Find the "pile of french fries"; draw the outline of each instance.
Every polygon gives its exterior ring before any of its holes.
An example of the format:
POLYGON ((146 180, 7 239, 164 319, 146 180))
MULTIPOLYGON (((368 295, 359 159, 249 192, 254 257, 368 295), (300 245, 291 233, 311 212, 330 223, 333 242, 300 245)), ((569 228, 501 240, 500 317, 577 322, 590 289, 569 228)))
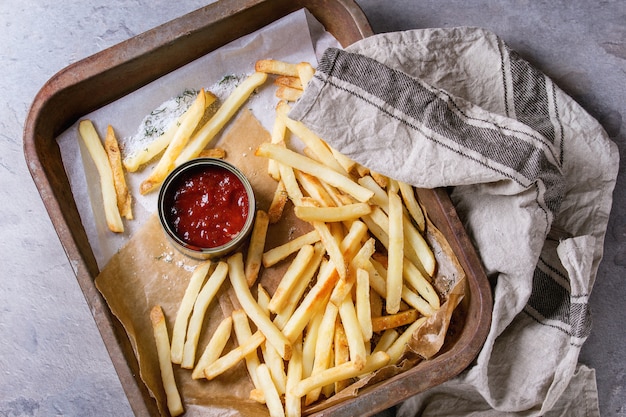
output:
MULTIPOLYGON (((436 268, 435 256, 424 237, 425 217, 412 186, 370 171, 336 151, 303 124, 288 117, 289 103, 298 99, 314 75, 314 68, 308 63, 295 64, 273 60, 261 60, 256 63, 255 72, 239 85, 204 126, 198 125, 208 105, 216 99, 214 95, 202 89, 196 100, 171 129, 142 152, 125 157, 124 166, 131 173, 160 154, 160 159, 140 188, 142 194, 156 189, 174 167, 201 154, 254 90, 272 77, 279 102, 270 142, 260 145, 254 154, 268 159, 268 174, 277 182, 276 191, 268 211, 259 210, 245 254, 237 252, 222 260, 205 261, 194 270, 178 309, 170 337, 161 306, 153 306, 151 317, 168 410, 174 416, 185 412, 175 377, 174 366, 190 370, 192 379, 216 379, 244 361, 254 387, 248 397, 266 405, 271 416, 300 416, 304 408, 334 395, 358 380, 386 366, 398 363, 411 336, 440 306, 440 299, 431 282, 436 268), (282 219, 290 200, 296 217, 311 224, 311 230, 277 247, 266 248, 267 228, 282 219), (238 304, 232 314, 222 319, 205 347, 198 346, 201 332, 214 317, 205 317, 207 309, 223 288, 229 284, 238 304), (263 270, 282 265, 286 268, 272 295, 258 282, 263 270), (304 151, 297 151, 291 144, 291 136, 304 144, 304 151), (234 337, 236 347, 224 353, 229 340, 234 337)), ((80 131, 86 142, 94 142, 93 125, 84 120, 80 131)), ((223 156, 218 149, 209 149, 213 156, 223 156)), ((103 194, 112 187, 103 183, 103 194)), ((94 160, 101 161, 102 157, 93 152, 94 160)), ((111 175, 103 168, 101 178, 111 175)))

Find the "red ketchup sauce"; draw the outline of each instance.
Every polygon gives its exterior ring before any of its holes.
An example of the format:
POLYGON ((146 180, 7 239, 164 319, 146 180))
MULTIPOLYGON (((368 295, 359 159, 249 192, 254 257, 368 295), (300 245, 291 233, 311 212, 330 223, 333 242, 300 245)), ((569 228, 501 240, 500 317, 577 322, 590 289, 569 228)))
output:
POLYGON ((181 175, 171 186, 171 192, 164 198, 167 209, 165 216, 175 234, 186 243, 201 248, 215 248, 228 243, 242 230, 248 216, 249 204, 249 199, 242 181, 233 173, 224 168, 217 166, 195 168, 181 175))

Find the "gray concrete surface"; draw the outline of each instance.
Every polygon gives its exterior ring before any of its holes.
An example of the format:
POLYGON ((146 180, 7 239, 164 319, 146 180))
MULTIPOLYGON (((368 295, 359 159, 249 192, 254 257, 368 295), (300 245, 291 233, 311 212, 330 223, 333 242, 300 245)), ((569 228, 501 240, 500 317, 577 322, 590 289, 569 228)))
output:
MULTIPOLYGON (((0 272, 0 417, 37 416, 128 416, 132 413, 70 266, 26 168, 22 147, 22 128, 29 106, 40 87, 56 72, 69 64, 206 4, 209 0, 69 0, 1 0, 0 5, 0 272)), ((472 1, 452 0, 396 1, 358 0, 376 32, 428 27, 470 25, 486 27, 497 33, 512 47, 552 78, 600 121, 619 146, 622 160, 606 242, 605 254, 591 298, 594 328, 580 356, 580 361, 596 369, 602 416, 626 416, 626 347, 623 328, 626 318, 623 302, 626 298, 626 182, 624 178, 626 131, 623 120, 626 110, 626 4, 624 0, 587 1, 545 0, 472 1)))

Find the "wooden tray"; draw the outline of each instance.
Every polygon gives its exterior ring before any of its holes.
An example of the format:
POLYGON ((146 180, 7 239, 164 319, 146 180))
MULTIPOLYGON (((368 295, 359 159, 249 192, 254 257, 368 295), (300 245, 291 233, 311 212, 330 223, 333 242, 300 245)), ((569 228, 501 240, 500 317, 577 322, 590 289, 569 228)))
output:
MULTIPOLYGON (((57 136, 83 116, 218 48, 231 41, 256 30, 300 8, 307 8, 344 47, 374 33, 360 8, 351 0, 222 0, 162 25, 69 66, 52 77, 39 92, 32 105, 25 124, 24 149, 27 164, 98 327, 134 413, 139 416, 158 416, 156 405, 138 375, 138 365, 125 332, 93 284, 99 270, 80 218, 56 141, 57 136)), ((418 190, 419 197, 426 206, 433 222, 449 241, 468 277, 469 295, 460 309, 462 323, 438 356, 361 394, 358 398, 341 403, 318 414, 337 416, 369 415, 387 408, 407 398, 456 376, 473 361, 485 340, 490 324, 492 301, 490 287, 477 254, 460 222, 445 190, 418 190)))

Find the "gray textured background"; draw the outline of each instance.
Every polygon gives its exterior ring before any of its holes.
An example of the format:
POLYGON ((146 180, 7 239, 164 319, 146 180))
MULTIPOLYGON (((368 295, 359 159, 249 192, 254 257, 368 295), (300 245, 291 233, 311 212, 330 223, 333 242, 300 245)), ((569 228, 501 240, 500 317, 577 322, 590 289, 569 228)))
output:
MULTIPOLYGON (((26 167, 22 146, 22 130, 27 111, 37 91, 56 72, 69 64, 204 5, 210 0, 121 0, 0 0, 0 370, 0 417, 29 416, 131 416, 131 411, 89 310, 26 167)), ((449 0, 397 1, 357 0, 377 33, 416 28, 469 25, 485 27, 500 35, 511 47, 551 77, 600 121, 619 146, 622 160, 606 242, 605 254, 591 299, 594 328, 579 358, 582 362, 596 369, 602 416, 626 416, 626 348, 623 328, 626 318, 623 302, 626 298, 626 185, 624 177, 626 135, 623 118, 626 108, 626 1, 549 1, 545 0, 473 1, 449 0)))

